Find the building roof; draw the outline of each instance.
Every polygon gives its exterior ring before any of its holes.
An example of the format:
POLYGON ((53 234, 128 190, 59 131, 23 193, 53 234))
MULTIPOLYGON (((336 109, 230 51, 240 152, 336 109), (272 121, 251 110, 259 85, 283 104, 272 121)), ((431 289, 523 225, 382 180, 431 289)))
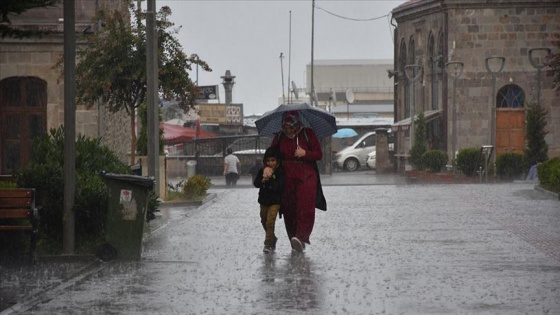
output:
MULTIPOLYGON (((330 60, 314 60, 314 66, 338 66, 359 65, 393 65, 394 62, 393 59, 334 59, 330 60)), ((312 65, 309 62, 308 66, 312 65)))

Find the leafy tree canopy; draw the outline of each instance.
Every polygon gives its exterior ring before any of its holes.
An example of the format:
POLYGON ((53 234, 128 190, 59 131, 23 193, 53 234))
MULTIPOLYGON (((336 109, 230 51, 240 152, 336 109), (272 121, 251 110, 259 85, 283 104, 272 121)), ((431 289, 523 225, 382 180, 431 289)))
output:
POLYGON ((52 6, 61 3, 61 0, 2 0, 2 4, 0 6, 0 34, 1 38, 9 37, 16 38, 22 38, 37 35, 44 35, 45 32, 29 30, 23 30, 11 27, 10 15, 16 14, 17 15, 21 14, 26 11, 31 9, 52 6))
MULTIPOLYGON (((146 63, 146 26, 141 23, 145 17, 144 13, 136 11, 131 3, 130 12, 116 11, 99 11, 97 15, 98 20, 102 26, 99 32, 86 36, 87 44, 77 52, 77 58, 79 62, 76 68, 76 94, 78 103, 92 106, 101 100, 112 113, 124 110, 131 116, 131 163, 134 163, 134 157, 136 138, 134 130, 135 122, 135 109, 146 102, 147 86, 146 63)), ((195 54, 188 56, 183 52, 182 47, 175 36, 180 30, 168 19, 172 12, 169 7, 163 6, 156 15, 156 22, 158 42, 158 92, 161 98, 177 100, 180 107, 186 110, 193 107, 198 90, 190 78, 189 73, 193 65, 198 65, 202 70, 211 71, 210 67, 195 54)), ((63 63, 62 59, 58 64, 60 68, 63 63)))

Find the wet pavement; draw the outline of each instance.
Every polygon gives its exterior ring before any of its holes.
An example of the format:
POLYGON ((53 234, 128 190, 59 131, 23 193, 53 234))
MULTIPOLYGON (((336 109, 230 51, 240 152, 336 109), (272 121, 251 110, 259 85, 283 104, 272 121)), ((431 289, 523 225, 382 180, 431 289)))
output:
POLYGON ((200 206, 165 206, 158 218, 150 224, 144 243, 142 258, 139 262, 41 262, 38 266, 0 266, 2 297, 9 291, 17 302, 0 313, 4 314, 560 314, 560 202, 556 196, 536 190, 533 183, 438 185, 406 185, 399 176, 376 176, 367 171, 353 174, 341 173, 322 177, 329 209, 325 212, 318 210, 311 242, 302 255, 292 252, 281 219, 277 223, 278 248, 274 254, 262 253, 264 236, 258 215, 257 190, 250 187, 250 180, 242 178, 236 189, 224 188, 220 178, 214 178, 208 201, 200 206))

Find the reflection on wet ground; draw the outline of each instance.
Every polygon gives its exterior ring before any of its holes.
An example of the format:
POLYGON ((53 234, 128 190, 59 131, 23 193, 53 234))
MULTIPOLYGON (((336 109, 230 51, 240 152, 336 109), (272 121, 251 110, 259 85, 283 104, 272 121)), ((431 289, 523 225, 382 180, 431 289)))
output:
POLYGON ((264 237, 258 213, 257 189, 216 189, 216 199, 198 208, 177 207, 166 210, 157 225, 153 225, 145 242, 141 262, 118 261, 89 264, 41 263, 37 269, 0 264, 1 297, 11 297, 18 303, 0 314, 347 314, 560 314, 560 214, 558 200, 535 194, 527 184, 500 184, 496 185, 418 185, 328 186, 323 189, 330 206, 328 212, 318 211, 312 241, 303 254, 292 252, 281 219, 277 224, 278 243, 276 253, 264 254, 261 249, 264 237))
POLYGON ((266 254, 262 256, 263 265, 260 270, 263 284, 259 290, 262 295, 262 304, 269 305, 272 310, 283 311, 289 310, 306 311, 319 309, 319 305, 320 295, 318 285, 319 280, 312 270, 313 265, 309 258, 303 253, 292 252, 288 259, 278 261, 275 253, 266 254))

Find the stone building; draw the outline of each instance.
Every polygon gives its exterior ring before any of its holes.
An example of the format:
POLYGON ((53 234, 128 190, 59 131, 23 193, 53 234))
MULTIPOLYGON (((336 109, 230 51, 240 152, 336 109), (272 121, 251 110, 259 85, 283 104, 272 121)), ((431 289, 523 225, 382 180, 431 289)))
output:
MULTIPOLYGON (((49 35, 24 39, 0 38, 0 174, 9 174, 29 161, 32 140, 38 136, 46 133, 52 128, 57 128, 64 124, 64 85, 58 71, 54 67, 63 55, 63 3, 52 7, 31 9, 20 15, 11 16, 12 26, 22 29, 52 31, 49 35)), ((125 112, 115 114, 104 111, 101 105, 89 109, 82 105, 76 103, 76 134, 94 138, 103 136, 103 140, 124 162, 128 162, 130 143, 129 117, 125 112)), ((91 19, 101 7, 127 9, 128 1, 114 0, 75 0, 75 26, 77 45, 80 45, 80 35, 97 31, 97 26, 91 19)))
POLYGON ((410 118, 422 111, 428 119, 428 138, 430 147, 447 151, 450 158, 462 148, 490 145, 495 147, 495 156, 505 152, 522 152, 525 145, 525 109, 529 103, 537 103, 540 94, 540 105, 548 110, 547 122, 548 134, 545 139, 549 146, 549 157, 560 156, 560 98, 555 92, 551 76, 547 77, 541 69, 548 50, 557 53, 551 41, 560 37, 560 3, 556 0, 527 0, 523 1, 495 0, 411 0, 392 10, 392 21, 395 26, 394 70, 390 73, 395 83, 395 111, 396 153, 402 157, 399 164, 401 170, 404 166, 404 159, 411 146, 414 130, 410 118))

